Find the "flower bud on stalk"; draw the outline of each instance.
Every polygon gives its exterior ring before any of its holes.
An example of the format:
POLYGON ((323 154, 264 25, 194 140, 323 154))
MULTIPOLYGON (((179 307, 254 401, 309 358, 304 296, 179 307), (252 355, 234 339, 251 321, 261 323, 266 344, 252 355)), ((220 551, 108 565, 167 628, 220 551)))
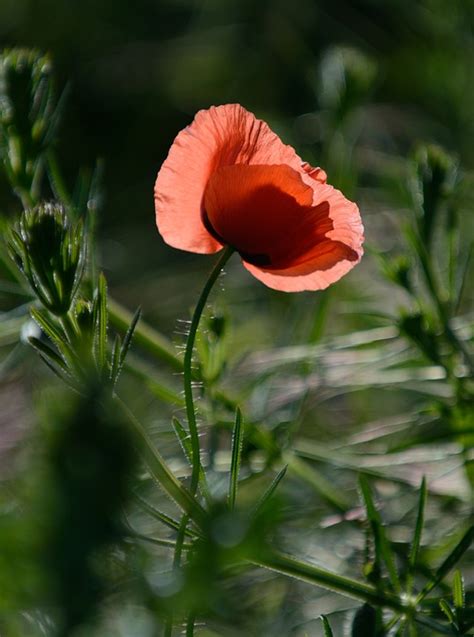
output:
POLYGON ((31 210, 24 211, 17 226, 11 231, 9 246, 12 257, 28 281, 32 289, 45 308, 57 316, 63 316, 68 312, 79 287, 84 269, 86 254, 86 246, 82 221, 74 225, 70 224, 63 208, 56 204, 43 204, 31 210))
POLYGON ((21 49, 11 49, 3 52, 0 56, 0 160, 3 164, 11 184, 22 198, 23 202, 31 204, 31 196, 37 188, 41 173, 42 155, 51 142, 57 120, 57 104, 52 78, 52 67, 49 57, 35 50, 21 49))
POLYGON ((438 212, 441 206, 452 193, 457 177, 457 162, 441 148, 433 145, 422 145, 414 152, 414 175, 412 181, 412 188, 413 196, 419 212, 419 218, 418 222, 420 235, 425 244, 430 244, 437 220, 438 212))

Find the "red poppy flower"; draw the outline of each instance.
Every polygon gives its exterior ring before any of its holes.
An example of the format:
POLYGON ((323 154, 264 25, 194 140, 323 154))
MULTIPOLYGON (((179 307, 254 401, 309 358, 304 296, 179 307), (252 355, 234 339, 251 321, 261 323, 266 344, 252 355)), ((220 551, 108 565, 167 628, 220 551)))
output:
POLYGON ((284 291, 316 290, 325 288, 339 279, 360 261, 362 254, 363 228, 357 206, 326 182, 325 172, 302 161, 293 148, 284 144, 268 125, 236 103, 199 111, 191 125, 178 134, 158 174, 155 186, 155 202, 157 226, 165 241, 173 247, 197 253, 216 253, 228 244, 239 253, 247 270, 269 287, 284 291))

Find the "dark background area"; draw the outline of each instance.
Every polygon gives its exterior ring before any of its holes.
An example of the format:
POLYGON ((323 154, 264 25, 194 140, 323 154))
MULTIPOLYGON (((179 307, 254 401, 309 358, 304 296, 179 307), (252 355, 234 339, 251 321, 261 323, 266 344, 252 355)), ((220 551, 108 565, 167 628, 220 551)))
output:
POLYGON ((61 157, 72 178, 79 166, 92 165, 97 157, 105 158, 106 203, 101 223, 103 237, 128 238, 150 239, 134 267, 149 267, 171 256, 158 241, 152 241, 153 223, 152 187, 158 169, 176 133, 190 121, 197 110, 215 104, 238 101, 272 124, 288 143, 294 143, 301 152, 309 145, 317 163, 319 149, 317 135, 311 140, 294 124, 300 116, 324 109, 318 72, 323 54, 334 45, 353 46, 377 64, 377 76, 372 88, 372 103, 387 106, 385 138, 377 140, 379 146, 405 155, 417 139, 435 140, 461 155, 464 165, 471 166, 474 159, 472 105, 474 100, 473 51, 474 4, 467 0, 379 1, 243 0, 140 0, 136 2, 113 1, 3 0, 0 5, 0 46, 33 46, 51 52, 60 80, 60 88, 70 82, 68 106, 60 135, 61 157))

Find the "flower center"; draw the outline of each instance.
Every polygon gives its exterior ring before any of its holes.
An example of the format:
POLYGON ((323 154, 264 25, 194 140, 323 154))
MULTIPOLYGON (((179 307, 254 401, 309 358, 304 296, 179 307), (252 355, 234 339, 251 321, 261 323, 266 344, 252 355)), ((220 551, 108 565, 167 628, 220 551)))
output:
POLYGON ((326 233, 334 227, 329 216, 329 204, 325 202, 313 207, 313 188, 305 184, 298 172, 286 165, 242 165, 237 164, 220 168, 213 173, 206 187, 203 204, 203 222, 210 233, 220 242, 234 247, 246 262, 268 269, 283 269, 301 261, 308 252, 324 239, 326 233))

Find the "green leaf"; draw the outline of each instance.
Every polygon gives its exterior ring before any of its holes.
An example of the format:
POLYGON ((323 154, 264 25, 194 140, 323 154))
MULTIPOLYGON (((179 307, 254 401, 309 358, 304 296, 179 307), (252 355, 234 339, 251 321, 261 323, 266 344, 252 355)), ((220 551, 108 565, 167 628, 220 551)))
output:
POLYGON ((452 585, 454 606, 458 610, 464 609, 465 605, 465 596, 464 583, 462 575, 460 571, 456 569, 454 576, 452 585))
POLYGON ((378 563, 384 562, 390 579, 391 584, 394 590, 398 592, 401 590, 398 574, 395 565, 394 557, 389 543, 386 537, 385 530, 379 513, 375 505, 369 484, 365 476, 359 476, 359 483, 365 506, 374 541, 376 557, 378 563))
POLYGON ((52 340, 69 363, 73 363, 75 359, 75 355, 62 330, 49 319, 46 314, 35 308, 31 308, 31 315, 33 319, 47 336, 52 340))
MULTIPOLYGON (((175 531, 179 531, 180 527, 180 522, 171 517, 159 510, 137 494, 134 494, 134 498, 137 504, 152 517, 162 523, 169 528, 175 531)), ((195 532, 188 528, 185 529, 185 534, 193 538, 197 536, 195 532)))
POLYGON ((323 624, 324 632, 324 637, 333 637, 333 633, 331 627, 327 618, 323 615, 322 614, 320 618, 323 624))
POLYGON ((141 315, 141 309, 142 308, 138 307, 133 317, 129 327, 126 333, 120 350, 119 365, 117 376, 120 374, 122 368, 129 350, 135 329, 140 319, 141 315))
POLYGON ((39 339, 32 336, 28 338, 29 343, 40 353, 47 357, 50 361, 60 367, 63 371, 67 373, 68 369, 62 357, 48 345, 39 339))
POLYGON ((78 391, 78 387, 73 380, 69 375, 65 374, 54 365, 47 357, 40 353, 40 357, 49 369, 62 381, 68 386, 75 391, 78 391))
POLYGON ((94 307, 94 312, 96 332, 95 347, 97 364, 98 368, 101 373, 105 371, 107 363, 107 325, 108 321, 107 310, 107 283, 104 275, 100 272, 94 307))
POLYGON ((279 484, 285 475, 287 471, 288 465, 285 465, 278 473, 274 478, 269 486, 263 494, 257 503, 254 509, 253 516, 257 516, 262 510, 270 499, 277 488, 279 484))
POLYGON ((114 344, 112 350, 111 360, 110 367, 110 378, 114 387, 116 383, 119 375, 120 356, 121 340, 119 335, 115 335, 114 344))
POLYGON ((456 620, 453 612, 451 607, 447 601, 443 599, 439 601, 440 608, 442 611, 446 616, 450 624, 455 624, 456 620))
POLYGON ((474 538, 474 525, 472 525, 466 532, 437 570, 432 580, 427 583, 419 595, 417 601, 420 601, 440 582, 459 561, 463 555, 469 548, 474 538))
POLYGON ((424 513, 426 504, 427 494, 426 479, 423 477, 420 488, 418 510, 413 540, 410 551, 409 558, 407 581, 407 592, 410 593, 412 591, 414 579, 414 573, 416 568, 419 552, 424 522, 424 513))
POLYGON ((232 440, 232 450, 230 474, 229 482, 228 503, 230 510, 234 509, 238 487, 238 484, 240 467, 243 438, 242 417, 240 409, 237 407, 235 418, 235 422, 232 440))

